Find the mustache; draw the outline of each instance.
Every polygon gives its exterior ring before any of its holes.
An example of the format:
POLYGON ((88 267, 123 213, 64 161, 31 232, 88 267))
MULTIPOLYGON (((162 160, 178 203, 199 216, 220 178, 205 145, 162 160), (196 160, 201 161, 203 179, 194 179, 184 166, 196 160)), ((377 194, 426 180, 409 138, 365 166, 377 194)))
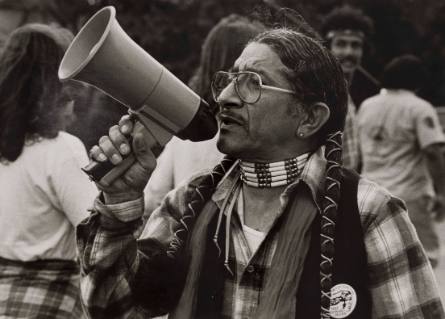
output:
POLYGON ((217 115, 217 119, 220 121, 227 121, 234 122, 241 125, 245 123, 244 119, 236 114, 226 111, 220 111, 217 115))
POLYGON ((358 63, 358 59, 353 56, 347 56, 343 58, 340 61, 340 63, 346 62, 350 62, 356 64, 358 63))

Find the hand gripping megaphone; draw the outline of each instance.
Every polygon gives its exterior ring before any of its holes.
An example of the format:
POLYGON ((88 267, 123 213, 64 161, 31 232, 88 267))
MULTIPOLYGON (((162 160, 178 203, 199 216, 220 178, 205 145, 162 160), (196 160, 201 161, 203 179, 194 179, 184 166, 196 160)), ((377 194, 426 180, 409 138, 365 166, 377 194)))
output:
MULTIPOLYGON (((123 30, 115 18, 116 12, 114 7, 109 6, 102 9, 89 19, 76 36, 65 53, 58 70, 58 76, 61 81, 72 80, 83 82, 94 86, 128 107, 130 112, 153 136, 159 143, 158 147, 162 147, 175 135, 182 139, 187 139, 195 141, 210 139, 216 134, 217 128, 216 120, 206 102, 133 41, 123 30)), ((101 163, 92 161, 84 170, 93 180, 110 183, 126 168, 122 166, 130 166, 134 160, 131 156, 122 163, 119 170, 111 170, 115 167, 111 162, 101 163)))

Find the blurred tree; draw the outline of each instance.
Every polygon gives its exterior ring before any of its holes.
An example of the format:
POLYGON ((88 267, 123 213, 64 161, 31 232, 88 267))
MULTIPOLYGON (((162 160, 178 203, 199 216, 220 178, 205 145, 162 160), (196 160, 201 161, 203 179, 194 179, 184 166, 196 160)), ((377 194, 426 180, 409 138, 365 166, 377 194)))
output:
POLYGON ((423 58, 432 74, 429 82, 428 80, 427 95, 431 97, 433 104, 438 105, 445 106, 445 3, 440 3, 442 4, 433 11, 430 11, 430 15, 431 19, 423 38, 424 49, 423 51, 423 58))
MULTIPOLYGON (((413 53, 425 59, 432 74, 432 81, 423 93, 425 98, 436 104, 445 105, 445 37, 445 7, 442 1, 430 0, 252 0, 154 0, 147 1, 132 0, 0 0, 0 12, 3 4, 23 9, 26 13, 38 13, 48 22, 52 21, 69 28, 76 33, 89 17, 104 6, 111 5, 115 6, 117 11, 117 19, 127 33, 150 54, 185 82, 189 80, 198 64, 202 43, 207 33, 222 17, 232 13, 250 15, 261 12, 261 8, 270 7, 273 11, 283 6, 295 9, 317 30, 323 20, 324 15, 334 7, 345 3, 349 3, 363 9, 374 20, 376 32, 372 40, 374 49, 367 52, 363 62, 365 69, 375 76, 379 76, 385 63, 397 55, 404 53, 413 53)), ((97 136, 106 132, 105 125, 116 120, 126 109, 113 104, 108 98, 100 97, 100 93, 95 92, 86 95, 88 99, 83 102, 83 109, 79 116, 87 117, 87 121, 80 121, 75 129, 80 134, 90 134, 83 140, 94 141, 97 136), (93 120, 96 116, 106 117, 106 120, 93 120), (107 112, 95 111, 104 106, 107 112), (86 131, 81 127, 91 122, 86 131), (93 105, 94 113, 86 105, 93 105), (102 105, 114 105, 108 107, 102 105)), ((26 16, 19 23, 29 22, 26 16)))
MULTIPOLYGON (((376 31, 373 41, 375 50, 365 56, 364 65, 371 74, 379 75, 383 65, 396 55, 403 53, 412 53, 426 57, 432 56, 432 48, 439 46, 444 36, 432 23, 439 12, 443 2, 434 0, 261 0, 153 0, 149 1, 131 0, 79 0, 75 1, 63 0, 0 0, 0 6, 5 5, 23 8, 26 12, 39 11, 47 20, 51 20, 76 32, 89 17, 100 8, 107 5, 114 5, 117 10, 117 19, 127 33, 139 44, 181 79, 187 82, 198 63, 201 45, 206 34, 220 18, 231 13, 249 14, 260 5, 267 5, 273 8, 288 7, 295 9, 312 25, 317 29, 326 13, 336 6, 347 2, 361 8, 375 20, 376 31), (434 32, 434 40, 430 32, 434 32)), ((431 65, 432 71, 437 71, 439 61, 442 70, 445 62, 437 60, 437 64, 431 65)))

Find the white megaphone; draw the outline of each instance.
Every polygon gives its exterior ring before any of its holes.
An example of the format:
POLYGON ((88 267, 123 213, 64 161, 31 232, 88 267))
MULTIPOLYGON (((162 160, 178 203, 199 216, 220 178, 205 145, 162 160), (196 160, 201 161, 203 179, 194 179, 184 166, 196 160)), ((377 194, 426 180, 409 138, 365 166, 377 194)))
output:
MULTIPOLYGON (((155 138, 159 143, 158 147, 162 147, 175 135, 182 139, 188 139, 195 141, 210 139, 216 134, 217 126, 215 118, 207 104, 195 93, 132 40, 123 30, 115 18, 116 12, 114 7, 108 6, 100 10, 84 25, 66 51, 59 67, 58 74, 61 81, 74 80, 90 84, 103 91, 129 108, 129 113, 135 116, 155 138)), ((123 165, 129 167, 134 160, 132 156, 121 164, 114 174, 110 170, 115 167, 111 162, 101 163, 93 161, 83 170, 94 180, 110 184, 124 169, 123 165)))

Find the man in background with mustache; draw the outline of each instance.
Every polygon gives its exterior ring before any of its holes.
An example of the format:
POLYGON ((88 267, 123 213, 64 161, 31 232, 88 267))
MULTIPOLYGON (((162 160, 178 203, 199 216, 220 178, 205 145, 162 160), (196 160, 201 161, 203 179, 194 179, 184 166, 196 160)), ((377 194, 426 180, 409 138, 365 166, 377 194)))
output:
MULTIPOLYGON (((365 42, 373 32, 373 23, 370 17, 364 15, 362 11, 347 5, 340 7, 334 8, 326 17, 322 26, 322 34, 327 41, 327 46, 339 61, 349 87, 350 86, 355 72, 360 65, 363 55, 365 42)), ((348 109, 343 136, 343 162, 346 167, 359 171, 360 169, 360 157, 357 134, 356 121, 356 107, 350 95, 348 96, 348 109)))

